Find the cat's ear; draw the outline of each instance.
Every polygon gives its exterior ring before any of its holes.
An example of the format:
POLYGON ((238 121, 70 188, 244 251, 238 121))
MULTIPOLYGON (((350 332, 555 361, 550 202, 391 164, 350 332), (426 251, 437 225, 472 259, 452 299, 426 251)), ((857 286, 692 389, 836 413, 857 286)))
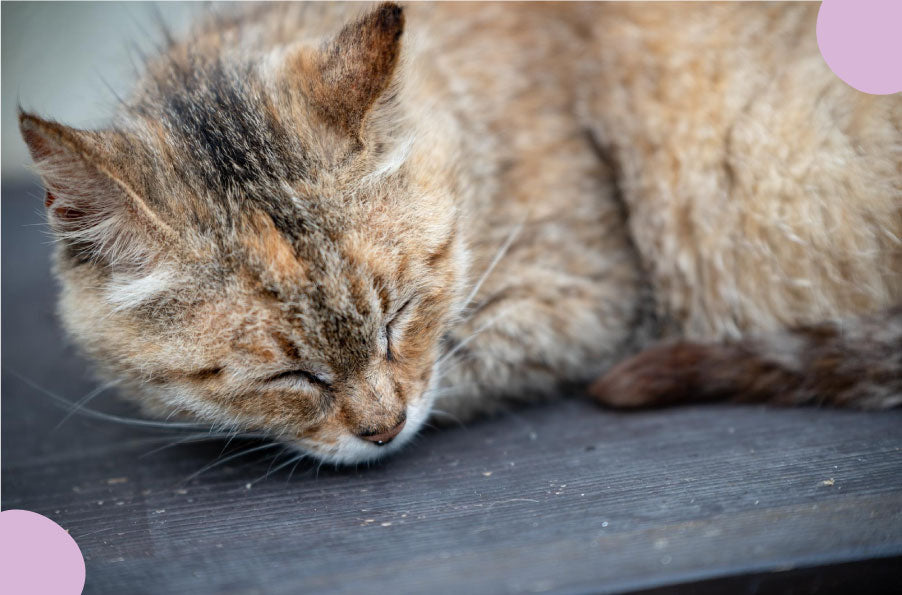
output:
POLYGON ((348 25, 317 52, 300 56, 300 66, 309 76, 302 76, 305 94, 327 122, 355 137, 359 136, 366 115, 390 84, 400 55, 404 18, 402 7, 394 3, 383 3, 360 19, 348 25))
POLYGON ((116 146, 116 136, 110 133, 78 130, 25 113, 20 111, 19 118, 21 132, 44 183, 46 191, 45 205, 49 222, 57 237, 66 244, 79 259, 105 263, 139 265, 146 262, 163 236, 170 236, 173 232, 148 206, 121 174, 115 158, 123 149, 116 146))

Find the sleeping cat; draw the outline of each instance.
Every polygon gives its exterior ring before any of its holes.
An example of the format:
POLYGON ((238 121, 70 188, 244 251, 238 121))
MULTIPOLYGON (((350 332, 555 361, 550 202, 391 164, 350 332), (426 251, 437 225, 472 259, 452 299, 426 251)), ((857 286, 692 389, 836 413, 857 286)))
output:
POLYGON ((287 3, 244 7, 209 16, 185 40, 169 40, 107 129, 84 132, 22 112, 21 130, 45 183, 47 215, 57 237, 56 270, 62 284, 60 316, 77 344, 148 413, 266 434, 326 461, 349 463, 375 459, 404 445, 438 409, 465 418, 583 386, 607 405, 642 406, 714 398, 886 408, 902 403, 902 310, 902 214, 902 95, 868 97, 834 77, 819 56, 813 32, 817 5, 414 4, 366 6, 287 3))

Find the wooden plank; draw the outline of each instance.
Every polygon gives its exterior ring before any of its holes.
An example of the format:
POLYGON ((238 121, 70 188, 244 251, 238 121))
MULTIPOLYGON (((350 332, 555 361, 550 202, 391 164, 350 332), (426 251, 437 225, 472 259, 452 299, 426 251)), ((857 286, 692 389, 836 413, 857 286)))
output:
MULTIPOLYGON (((598 592, 705 583, 723 577, 760 582, 761 573, 810 566, 867 571, 874 565, 843 566, 839 563, 873 559, 883 569, 902 553, 902 412, 864 414, 844 411, 714 406, 628 414, 603 411, 574 398, 458 428, 427 432, 399 456, 369 468, 337 469, 302 463, 290 477, 287 467, 258 482, 269 470, 278 449, 260 451, 215 468, 184 484, 186 477, 223 454, 223 443, 177 445, 143 458, 145 453, 180 437, 76 417, 53 429, 64 415, 50 399, 12 374, 12 370, 74 401, 94 388, 83 363, 63 342, 52 317, 54 288, 48 275, 46 237, 29 225, 39 217, 39 199, 23 200, 30 189, 3 188, 3 297, 2 506, 40 511, 70 530, 87 558, 87 593, 266 593, 390 591, 395 592, 598 592)), ((133 413, 127 404, 101 396, 94 406, 107 411, 133 413)), ((229 444, 226 454, 260 443, 229 444)))
POLYGON ((867 592, 873 594, 885 593, 894 595, 899 592, 900 572, 902 568, 902 557, 894 557, 834 564, 828 567, 820 566, 786 569, 777 571, 722 577, 686 584, 678 584, 639 591, 635 595, 720 595, 726 593, 816 593, 820 594, 831 593, 842 594, 867 592))

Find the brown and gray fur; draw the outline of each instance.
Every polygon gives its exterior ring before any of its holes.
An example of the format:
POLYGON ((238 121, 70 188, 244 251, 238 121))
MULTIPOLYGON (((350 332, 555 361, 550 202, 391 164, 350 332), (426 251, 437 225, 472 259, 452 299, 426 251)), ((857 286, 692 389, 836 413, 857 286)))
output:
POLYGON ((664 6, 453 3, 369 6, 312 4, 257 5, 217 12, 148 63, 145 74, 109 129, 82 132, 23 112, 20 127, 46 183, 48 219, 59 238, 55 267, 63 286, 60 309, 66 328, 102 371, 151 414, 184 416, 217 426, 264 432, 325 460, 354 463, 390 452, 413 436, 434 408, 464 418, 588 385, 600 401, 620 407, 724 399, 884 408, 902 401, 902 287, 902 96, 870 97, 846 87, 823 64, 814 41, 815 5, 664 6), (358 437, 386 432, 407 418, 398 439, 382 447, 358 437))

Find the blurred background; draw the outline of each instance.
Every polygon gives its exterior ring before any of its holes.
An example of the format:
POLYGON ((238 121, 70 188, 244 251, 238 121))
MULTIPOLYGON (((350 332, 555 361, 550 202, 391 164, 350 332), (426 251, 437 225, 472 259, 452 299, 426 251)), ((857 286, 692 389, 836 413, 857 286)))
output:
POLYGON ((18 132, 17 104, 30 111, 79 127, 103 126, 114 109, 115 94, 127 95, 136 76, 133 63, 140 63, 137 50, 149 51, 160 37, 160 18, 175 32, 186 30, 193 15, 206 7, 204 3, 177 2, 2 2, 2 128, 2 175, 4 183, 22 181, 32 177, 27 150, 18 132))

